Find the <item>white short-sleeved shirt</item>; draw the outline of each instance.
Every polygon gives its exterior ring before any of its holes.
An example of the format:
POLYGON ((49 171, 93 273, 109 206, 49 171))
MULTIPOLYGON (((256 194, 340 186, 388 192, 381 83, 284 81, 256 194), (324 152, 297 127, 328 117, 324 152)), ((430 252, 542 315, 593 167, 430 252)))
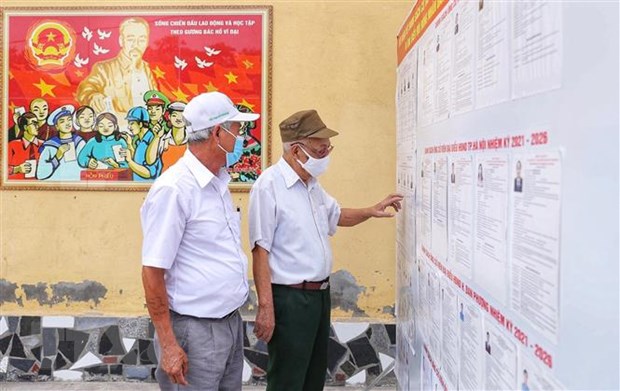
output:
POLYGON ((142 265, 166 269, 165 278, 170 308, 178 313, 199 317, 220 318, 243 305, 248 295, 247 270, 247 258, 241 248, 239 213, 233 210, 231 195, 228 189, 229 175, 224 168, 215 177, 188 149, 180 160, 160 176, 152 186, 141 209, 141 217, 143 233, 142 265))
POLYGON ((268 251, 272 282, 279 284, 294 284, 306 281, 319 281, 329 277, 332 266, 332 252, 328 236, 335 234, 340 214, 340 207, 334 198, 328 195, 315 178, 310 179, 307 186, 282 157, 277 164, 264 171, 252 187, 249 208, 250 242, 252 249, 256 244, 268 251))

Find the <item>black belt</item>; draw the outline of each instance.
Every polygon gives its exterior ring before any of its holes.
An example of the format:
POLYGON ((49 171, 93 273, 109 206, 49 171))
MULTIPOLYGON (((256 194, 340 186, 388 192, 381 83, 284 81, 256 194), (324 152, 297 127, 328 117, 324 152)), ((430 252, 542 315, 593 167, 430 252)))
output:
POLYGON ((278 286, 284 286, 296 289, 307 290, 324 290, 328 289, 330 285, 329 282, 329 277, 325 279, 320 281, 304 281, 300 283, 294 284, 272 284, 278 286))
POLYGON ((215 321, 228 319, 238 312, 238 309, 235 309, 229 313, 224 316, 220 318, 199 317, 191 315, 181 314, 175 311, 170 309, 169 311, 173 314, 179 316, 188 317, 199 320, 208 320, 215 321))

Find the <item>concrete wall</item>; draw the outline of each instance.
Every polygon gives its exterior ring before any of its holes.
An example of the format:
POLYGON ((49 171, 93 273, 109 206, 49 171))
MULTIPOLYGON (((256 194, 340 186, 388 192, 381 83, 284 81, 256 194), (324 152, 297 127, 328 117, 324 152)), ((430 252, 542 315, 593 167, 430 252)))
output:
MULTIPOLYGON (((272 122, 276 125, 291 113, 302 109, 316 108, 329 126, 342 132, 332 143, 336 146, 329 172, 321 180, 325 188, 346 207, 359 207, 373 204, 395 188, 395 119, 394 92, 396 60, 395 37, 401 22, 411 6, 410 1, 332 1, 328 2, 288 1, 255 1, 250 4, 273 4, 273 29, 272 122)), ((146 314, 140 277, 140 251, 142 238, 138 212, 146 193, 136 192, 41 191, 0 191, 0 311, 5 315, 141 316, 146 314)), ((334 276, 334 317, 391 320, 394 303, 394 250, 395 224, 393 220, 375 220, 354 228, 342 229, 332 240, 335 255, 334 276)), ((2 6, 72 6, 93 4, 85 1, 29 1, 3 0, 2 6)), ((272 133, 272 154, 274 163, 281 154, 277 126, 272 133)), ((247 214, 248 193, 235 193, 232 198, 247 214)), ((175 2, 152 1, 133 1, 131 5, 171 5, 175 2)), ((247 218, 243 218, 243 240, 248 256, 247 218)), ((127 2, 107 1, 105 5, 128 6, 127 2)), ((186 1, 185 5, 201 5, 206 2, 186 1)), ((244 1, 232 1, 227 4, 249 4, 244 1)), ((251 302, 244 314, 251 315, 251 302)))

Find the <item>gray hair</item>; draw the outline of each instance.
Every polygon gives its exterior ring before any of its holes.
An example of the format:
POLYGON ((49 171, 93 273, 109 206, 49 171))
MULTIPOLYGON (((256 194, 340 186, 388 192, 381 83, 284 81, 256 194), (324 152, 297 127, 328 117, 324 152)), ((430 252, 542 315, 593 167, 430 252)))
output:
POLYGON ((307 138, 303 138, 303 139, 287 142, 283 142, 282 144, 283 148, 283 152, 289 152, 294 144, 303 144, 302 141, 307 140, 307 138))
MULTIPOLYGON (((188 140, 188 144, 196 143, 208 140, 214 129, 216 125, 205 129, 195 130, 189 131, 187 136, 188 140)), ((232 123, 231 121, 227 121, 225 122, 218 125, 220 126, 229 129, 232 123)))
POLYGON ((122 21, 119 27, 120 36, 123 36, 125 30, 128 24, 140 24, 144 26, 145 27, 147 36, 149 35, 150 29, 149 23, 144 19, 140 17, 132 17, 122 21))

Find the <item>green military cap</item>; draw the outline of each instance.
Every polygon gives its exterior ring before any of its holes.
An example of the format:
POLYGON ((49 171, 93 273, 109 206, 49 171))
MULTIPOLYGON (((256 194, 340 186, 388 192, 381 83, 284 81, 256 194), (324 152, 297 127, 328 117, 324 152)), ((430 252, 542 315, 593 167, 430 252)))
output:
POLYGON ((282 142, 290 142, 308 138, 330 138, 339 134, 337 132, 326 127, 326 126, 319 116, 316 110, 306 110, 295 113, 286 119, 279 124, 282 142))
POLYGON ((147 106, 150 105, 158 105, 167 106, 170 102, 168 98, 162 93, 160 91, 154 90, 149 90, 144 94, 143 98, 147 106))

